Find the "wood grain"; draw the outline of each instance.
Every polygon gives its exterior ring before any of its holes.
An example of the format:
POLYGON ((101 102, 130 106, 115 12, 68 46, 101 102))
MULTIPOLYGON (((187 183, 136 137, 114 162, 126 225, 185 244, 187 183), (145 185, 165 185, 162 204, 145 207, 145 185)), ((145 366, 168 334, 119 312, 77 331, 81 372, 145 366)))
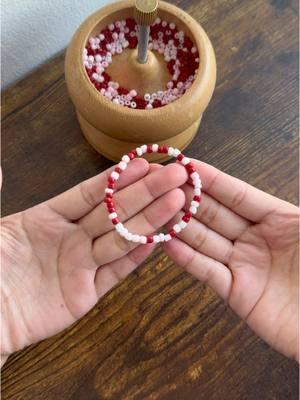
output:
MULTIPOLYGON (((2 381, 2 399, 25 400, 45 399, 84 400, 108 399, 113 400, 223 400, 260 399, 293 400, 298 398, 298 369, 296 364, 275 352, 253 334, 212 291, 192 278, 171 262, 159 249, 147 262, 101 300, 90 313, 63 333, 11 356, 3 368, 2 381)), ((206 29, 215 47, 219 73, 216 91, 213 100, 203 118, 200 131, 186 152, 190 156, 204 160, 275 195, 298 204, 298 83, 297 2, 290 0, 202 0, 184 0, 173 2, 192 14, 206 29)), ((75 115, 74 109, 67 95, 63 75, 63 54, 59 56, 4 93, 2 100, 2 162, 4 179, 2 199, 2 210, 4 215, 22 210, 50 197, 109 166, 110 162, 97 154, 82 137, 75 115)))

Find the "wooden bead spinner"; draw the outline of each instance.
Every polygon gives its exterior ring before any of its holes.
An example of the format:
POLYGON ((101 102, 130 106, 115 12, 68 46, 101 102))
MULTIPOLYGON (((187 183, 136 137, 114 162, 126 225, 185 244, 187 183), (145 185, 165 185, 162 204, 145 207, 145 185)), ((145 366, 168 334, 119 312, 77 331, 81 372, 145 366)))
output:
MULTIPOLYGON (((200 58, 200 66, 195 80, 190 88, 180 98, 165 106, 150 110, 132 109, 115 104, 100 94, 91 83, 83 65, 82 57, 83 51, 90 37, 97 34, 106 26, 112 22, 134 16, 134 2, 130 0, 125 0, 109 5, 97 11, 82 23, 73 37, 66 54, 65 67, 66 82, 70 96, 75 106, 79 122, 85 137, 96 150, 111 160, 117 161, 125 153, 143 143, 156 143, 176 147, 182 150, 190 143, 197 131, 203 114, 212 96, 216 80, 216 64, 214 52, 210 41, 202 27, 189 15, 177 7, 163 1, 159 2, 158 16, 166 21, 175 23, 178 29, 183 30, 193 41, 199 52, 200 58)), ((137 50, 126 49, 122 54, 115 56, 114 61, 107 70, 113 79, 125 87, 136 90, 142 94, 159 90, 164 90, 166 84, 170 77, 163 57, 156 52, 148 51, 148 61, 144 64, 138 63, 136 58, 137 50)), ((147 154, 148 160, 162 162, 170 157, 157 153, 147 154)))

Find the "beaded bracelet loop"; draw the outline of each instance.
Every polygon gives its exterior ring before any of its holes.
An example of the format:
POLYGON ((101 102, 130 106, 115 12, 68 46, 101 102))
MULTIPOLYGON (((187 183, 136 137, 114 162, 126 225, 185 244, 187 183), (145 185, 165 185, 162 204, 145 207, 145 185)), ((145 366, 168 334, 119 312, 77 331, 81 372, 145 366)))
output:
POLYGON ((108 179, 108 184, 105 190, 105 198, 104 200, 107 205, 109 219, 111 220, 117 232, 128 241, 144 244, 151 243, 167 242, 173 238, 186 227, 192 216, 192 215, 196 214, 201 200, 201 190, 202 186, 200 177, 190 159, 186 157, 176 148, 165 146, 160 146, 156 144, 150 145, 143 145, 135 149, 124 155, 118 165, 110 175, 108 179), (140 235, 129 232, 119 219, 115 207, 113 197, 116 181, 120 178, 120 174, 126 169, 131 160, 137 157, 141 157, 143 154, 152 152, 165 153, 177 159, 186 169, 192 181, 194 188, 194 195, 189 208, 189 211, 185 213, 179 223, 175 224, 167 234, 161 233, 153 235, 140 235))

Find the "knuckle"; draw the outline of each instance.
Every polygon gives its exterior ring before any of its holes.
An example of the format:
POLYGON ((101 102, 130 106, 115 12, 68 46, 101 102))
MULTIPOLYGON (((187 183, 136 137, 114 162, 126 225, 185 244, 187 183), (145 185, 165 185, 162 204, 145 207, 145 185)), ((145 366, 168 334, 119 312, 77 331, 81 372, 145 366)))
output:
POLYGON ((209 225, 213 223, 215 220, 218 214, 220 208, 220 204, 217 202, 210 202, 210 203, 206 208, 203 213, 203 221, 207 224, 209 225))
POLYGON ((199 251, 202 249, 205 242, 207 238, 208 233, 208 229, 204 224, 199 231, 195 236, 192 246, 193 247, 197 250, 199 251))
POLYGON ((231 208, 234 209, 239 207, 245 199, 247 194, 249 185, 245 182, 243 182, 240 189, 234 194, 231 204, 231 208))
POLYGON ((94 207, 97 203, 97 200, 92 193, 86 184, 86 182, 84 181, 79 184, 79 188, 82 196, 84 200, 90 207, 94 207))

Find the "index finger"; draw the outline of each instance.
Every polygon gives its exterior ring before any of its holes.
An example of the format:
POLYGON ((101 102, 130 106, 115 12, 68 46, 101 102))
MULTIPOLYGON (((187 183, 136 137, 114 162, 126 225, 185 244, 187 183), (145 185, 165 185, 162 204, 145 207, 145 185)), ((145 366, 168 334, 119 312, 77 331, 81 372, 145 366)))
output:
POLYGON ((193 163, 202 180, 203 190, 205 192, 233 211, 237 214, 253 222, 261 221, 265 216, 274 211, 287 205, 286 202, 258 189, 239 179, 231 176, 206 163, 197 160, 193 160, 193 163))

